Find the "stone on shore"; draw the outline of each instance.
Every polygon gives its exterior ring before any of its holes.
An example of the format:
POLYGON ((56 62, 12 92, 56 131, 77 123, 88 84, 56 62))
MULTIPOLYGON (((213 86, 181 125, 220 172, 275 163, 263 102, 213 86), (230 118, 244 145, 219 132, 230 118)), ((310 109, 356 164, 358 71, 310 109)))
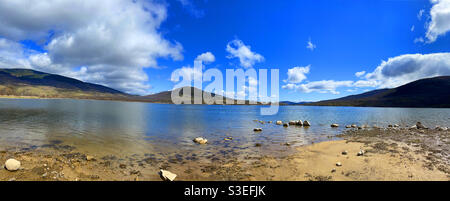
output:
POLYGON ((193 140, 195 143, 202 144, 206 144, 208 140, 204 138, 200 137, 198 137, 193 140))
POLYGON ((276 121, 277 126, 278 125, 282 125, 283 124, 282 121, 276 121))
POLYGON ((161 178, 165 181, 174 181, 177 176, 177 175, 171 172, 164 170, 161 169, 159 173, 161 178))
POLYGON ((8 159, 5 163, 5 168, 10 171, 15 171, 19 170, 19 169, 21 165, 20 161, 19 161, 15 159, 8 159))
POLYGON ((357 154, 357 156, 363 156, 364 154, 364 150, 360 150, 357 154))
POLYGON ((303 126, 311 126, 310 122, 306 120, 303 122, 303 126))
POLYGON ((342 155, 347 155, 348 153, 345 149, 342 153, 342 155))
POLYGON ((86 158, 87 161, 95 160, 95 158, 93 156, 87 155, 86 158))
POLYGON ((351 127, 352 128, 357 128, 357 125, 356 124, 352 124, 351 127))
POLYGON ((342 166, 341 162, 337 162, 336 165, 337 166, 339 167, 342 166))
POLYGON ((331 124, 331 127, 339 127, 339 124, 331 124))
POLYGON ((288 123, 284 123, 283 125, 284 127, 288 127, 290 125, 288 123))
POLYGON ((416 125, 417 129, 426 129, 426 128, 421 122, 417 122, 416 125))
POLYGON ((262 131, 262 128, 254 128, 253 131, 258 132, 262 131))
POLYGON ((351 128, 351 125, 347 125, 344 127, 348 128, 351 128))

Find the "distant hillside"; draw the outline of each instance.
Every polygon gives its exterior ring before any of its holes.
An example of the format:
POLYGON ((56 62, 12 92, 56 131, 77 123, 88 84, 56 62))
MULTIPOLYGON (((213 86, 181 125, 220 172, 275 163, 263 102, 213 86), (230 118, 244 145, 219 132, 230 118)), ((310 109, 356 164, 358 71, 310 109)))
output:
MULTIPOLYGON (((148 102, 164 103, 168 103, 172 104, 173 103, 171 97, 172 91, 166 91, 158 93, 142 97, 141 98, 143 101, 148 102)), ((202 90, 194 87, 190 87, 191 94, 191 103, 194 103, 194 100, 196 93, 200 94, 200 98, 201 97, 203 96, 203 92, 210 95, 210 96, 216 98, 221 99, 223 100, 223 104, 226 104, 228 100, 229 101, 233 101, 233 103, 237 103, 236 100, 224 97, 213 93, 205 92, 202 90)), ((189 87, 185 87, 183 88, 179 88, 174 90, 175 92, 175 90, 179 91, 181 97, 184 93, 184 89, 188 89, 189 87)), ((245 101, 245 105, 246 104, 250 103, 247 101, 245 101)), ((204 100, 202 99, 203 100, 203 104, 205 104, 204 100)))
POLYGON ((306 105, 330 106, 360 106, 383 107, 434 107, 439 108, 446 107, 450 107, 450 76, 441 76, 438 77, 423 79, 415 81, 393 89, 380 89, 356 95, 347 96, 342 98, 311 103, 307 103, 306 105))
POLYGON ((103 97, 128 96, 128 95, 120 91, 100 85, 83 82, 75 79, 54 74, 50 74, 28 69, 0 69, 0 95, 15 96, 33 96, 49 98, 73 98, 96 97, 103 97))

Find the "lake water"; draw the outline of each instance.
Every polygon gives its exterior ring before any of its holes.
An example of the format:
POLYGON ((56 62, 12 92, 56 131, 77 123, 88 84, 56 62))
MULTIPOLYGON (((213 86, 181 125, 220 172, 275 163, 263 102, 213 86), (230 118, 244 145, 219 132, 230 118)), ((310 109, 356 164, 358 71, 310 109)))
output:
POLYGON ((176 153, 223 154, 231 152, 236 155, 242 154, 281 153, 288 151, 293 147, 329 139, 342 131, 347 124, 388 126, 388 124, 411 125, 419 121, 430 127, 439 126, 450 126, 450 109, 400 108, 329 107, 301 106, 281 106, 277 115, 269 116, 260 116, 260 108, 265 106, 179 105, 87 100, 51 99, 47 100, 31 99, 0 99, 0 146, 21 148, 42 146, 56 141, 96 155, 106 155, 110 154, 121 155, 157 153, 162 155, 176 153), (255 120, 272 121, 307 120, 311 122, 312 126, 308 128, 292 126, 285 128, 279 125, 255 122, 255 120), (193 143, 192 139, 201 135, 208 139, 209 145, 198 145, 193 143), (336 129, 329 126, 333 123, 337 123, 342 126, 336 129), (252 131, 258 126, 264 131, 256 133, 252 131), (233 141, 225 141, 224 137, 233 137, 233 141), (293 145, 288 147, 283 145, 286 141, 293 145), (262 147, 255 147, 255 143, 261 143, 262 147))

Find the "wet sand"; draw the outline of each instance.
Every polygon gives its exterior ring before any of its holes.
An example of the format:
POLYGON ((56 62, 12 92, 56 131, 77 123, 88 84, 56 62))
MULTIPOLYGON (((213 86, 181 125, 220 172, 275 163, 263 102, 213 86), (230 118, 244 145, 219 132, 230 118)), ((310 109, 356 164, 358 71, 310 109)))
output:
MULTIPOLYGON (((292 151, 287 156, 255 155, 238 156, 228 155, 210 157, 198 156, 194 154, 186 155, 175 154, 163 158, 157 157, 153 154, 122 156, 109 155, 103 156, 88 155, 60 142, 56 142, 47 146, 19 150, 9 149, 0 149, 0 161, 2 165, 8 158, 15 158, 21 162, 21 169, 11 172, 4 168, 0 168, 0 180, 7 181, 19 181, 23 180, 40 181, 48 180, 69 181, 122 181, 126 180, 137 181, 162 181, 157 172, 161 169, 168 170, 178 175, 175 180, 207 180, 218 181, 225 180, 264 181, 268 180, 297 181, 311 180, 315 181, 334 180, 340 181, 353 180, 418 180, 422 181, 435 180, 450 181, 450 131, 440 131, 433 129, 384 128, 372 128, 368 129, 349 129, 337 138, 333 138, 329 141, 298 147, 285 146, 292 151), (356 156, 360 150, 364 150, 364 155, 356 156), (337 166, 336 162, 340 162, 342 166, 337 166), (341 153, 347 151, 346 155, 341 153)), ((206 146, 215 146, 208 143, 206 146)))

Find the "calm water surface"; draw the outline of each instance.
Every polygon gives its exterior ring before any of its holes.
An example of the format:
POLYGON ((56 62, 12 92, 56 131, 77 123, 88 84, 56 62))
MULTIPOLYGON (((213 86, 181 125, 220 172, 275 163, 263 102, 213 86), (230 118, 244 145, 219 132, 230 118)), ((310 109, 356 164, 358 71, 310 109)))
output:
POLYGON ((260 153, 286 151, 289 147, 281 145, 287 142, 295 146, 326 140, 342 131, 344 125, 350 124, 387 126, 389 124, 412 125, 418 120, 428 126, 450 126, 450 109, 398 108, 325 107, 301 106, 281 106, 277 115, 269 116, 261 116, 259 108, 265 106, 177 105, 108 101, 55 99, 49 100, 19 99, 0 99, 0 146, 41 146, 53 141, 61 141, 84 151, 99 155, 114 154, 129 154, 156 153, 160 154, 201 152, 206 154, 226 150, 231 150, 236 153, 260 153), (313 126, 306 128, 293 126, 286 128, 272 124, 259 124, 255 119, 269 121, 309 120, 313 126), (191 139, 199 136, 205 137, 211 142, 207 146, 194 144, 191 139), (343 125, 336 130, 330 127, 333 122, 343 125), (254 127, 260 127, 264 130, 259 133, 252 132, 254 127), (234 137, 232 141, 223 141, 228 136, 234 137), (263 147, 254 147, 255 143, 261 143, 263 147))

